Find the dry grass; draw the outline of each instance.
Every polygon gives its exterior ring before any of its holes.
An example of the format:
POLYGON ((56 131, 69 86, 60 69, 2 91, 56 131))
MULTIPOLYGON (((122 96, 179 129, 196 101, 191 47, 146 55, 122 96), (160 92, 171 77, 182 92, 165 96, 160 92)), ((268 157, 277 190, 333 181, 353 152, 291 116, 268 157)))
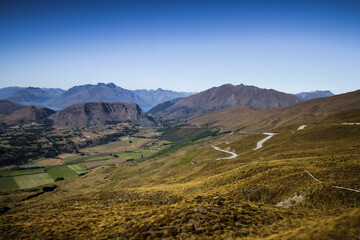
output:
POLYGON ((62 165, 65 163, 60 159, 56 158, 48 158, 46 159, 41 159, 34 161, 37 163, 41 165, 51 166, 55 166, 62 165))
POLYGON ((0 230, 2 238, 11 239, 51 239, 55 237, 59 239, 147 239, 165 238, 174 239, 236 239, 358 239, 360 219, 360 193, 333 188, 334 185, 356 189, 360 189, 360 126, 348 126, 334 125, 317 122, 300 131, 295 131, 299 125, 295 124, 272 130, 278 134, 265 143, 263 148, 253 151, 257 141, 263 138, 263 134, 250 134, 246 135, 235 132, 233 136, 223 135, 207 138, 185 147, 171 154, 161 156, 141 163, 94 169, 84 176, 56 183, 59 187, 54 191, 23 202, 19 201, 20 192, 0 196, 12 209, 0 217, 0 230), (223 148, 229 147, 240 155, 236 159, 216 161, 224 154, 213 149, 210 145, 216 145, 223 148), (304 196, 304 201, 289 208, 277 208, 275 204, 296 195, 304 196), (317 182, 304 171, 308 171, 323 182, 317 182), (189 163, 196 160, 194 166, 189 163))

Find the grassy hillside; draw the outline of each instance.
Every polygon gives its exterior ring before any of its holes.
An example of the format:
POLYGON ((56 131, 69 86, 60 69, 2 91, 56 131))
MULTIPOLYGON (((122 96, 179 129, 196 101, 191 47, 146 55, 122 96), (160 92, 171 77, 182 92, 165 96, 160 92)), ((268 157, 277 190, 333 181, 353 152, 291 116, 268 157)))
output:
MULTIPOLYGON (((259 131, 264 131, 273 128, 286 126, 290 124, 301 124, 315 122, 341 112, 348 111, 346 114, 353 114, 353 110, 360 109, 360 90, 350 93, 338 95, 331 97, 316 99, 300 103, 289 107, 264 110, 256 110, 252 108, 243 106, 237 106, 229 108, 216 112, 191 120, 191 123, 209 126, 222 126, 224 130, 235 131, 244 131, 248 132, 259 131)), ((352 121, 358 118, 348 118, 351 116, 335 116, 335 121, 347 119, 352 121)))
MULTIPOLYGON (((0 195, 0 199, 5 207, 10 208, 6 213, 0 216, 0 233, 6 239, 51 239, 55 237, 61 239, 77 238, 82 239, 154 239, 158 238, 215 239, 357 239, 360 235, 360 179, 360 125, 343 125, 342 122, 359 122, 356 111, 329 116, 326 120, 305 122, 308 126, 302 130, 297 130, 300 125, 290 120, 288 125, 271 129, 276 135, 264 143, 262 148, 253 151, 257 142, 266 137, 260 130, 271 126, 260 126, 255 134, 236 132, 232 134, 222 132, 215 136, 210 135, 183 146, 170 154, 162 154, 145 161, 132 164, 96 168, 85 175, 55 183, 58 187, 53 191, 25 201, 20 201, 32 193, 28 191, 13 192, 0 195), (216 150, 210 146, 216 146, 238 153, 238 158, 224 160, 215 159, 230 155, 216 150)), ((170 136, 181 136, 188 131, 177 128, 170 136)), ((105 147, 99 147, 98 151, 110 151, 105 147)), ((263 120, 258 119, 258 125, 263 120)))

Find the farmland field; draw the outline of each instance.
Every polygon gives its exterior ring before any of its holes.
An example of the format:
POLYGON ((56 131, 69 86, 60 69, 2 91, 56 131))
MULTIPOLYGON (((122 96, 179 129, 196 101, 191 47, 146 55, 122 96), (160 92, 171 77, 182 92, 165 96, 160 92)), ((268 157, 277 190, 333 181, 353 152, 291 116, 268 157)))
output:
POLYGON ((133 138, 131 144, 129 141, 131 140, 125 140, 111 143, 90 148, 84 150, 85 155, 75 154, 65 154, 60 156, 65 163, 69 164, 73 164, 80 163, 88 168, 92 168, 98 166, 123 163, 129 160, 134 160, 134 161, 149 157, 156 152, 162 149, 166 148, 169 143, 168 141, 156 141, 153 139, 133 138), (131 151, 128 149, 132 149, 131 151))
POLYGON ((67 167, 71 169, 76 173, 80 175, 81 174, 86 173, 86 172, 85 168, 77 164, 73 164, 75 165, 67 165, 67 167))
POLYGON ((62 163, 64 162, 60 159, 56 158, 43 158, 35 161, 38 162, 36 163, 43 165, 52 166, 56 166, 64 164, 62 163))
POLYGON ((152 139, 136 138, 132 138, 130 139, 125 139, 121 141, 114 142, 90 148, 89 148, 82 150, 86 153, 92 154, 100 152, 103 153, 109 153, 125 151, 132 151, 136 150, 140 148, 144 145, 152 142, 156 140, 152 139))
POLYGON ((0 176, 2 177, 15 176, 26 175, 31 174, 42 173, 44 172, 44 168, 38 168, 36 169, 32 169, 14 170, 1 170, 0 172, 0 176))
POLYGON ((21 189, 25 188, 29 188, 43 185, 51 183, 54 181, 47 173, 37 173, 39 174, 35 174, 25 175, 13 177, 15 181, 20 188, 21 189))
POLYGON ((14 177, 6 177, 4 178, 0 178, 0 191, 4 191, 14 189, 16 189, 20 187, 18 186, 13 178, 14 177))
POLYGON ((78 176, 79 175, 66 166, 59 166, 57 167, 53 167, 48 169, 47 172, 50 177, 55 180, 56 179, 60 177, 63 177, 64 179, 78 176))

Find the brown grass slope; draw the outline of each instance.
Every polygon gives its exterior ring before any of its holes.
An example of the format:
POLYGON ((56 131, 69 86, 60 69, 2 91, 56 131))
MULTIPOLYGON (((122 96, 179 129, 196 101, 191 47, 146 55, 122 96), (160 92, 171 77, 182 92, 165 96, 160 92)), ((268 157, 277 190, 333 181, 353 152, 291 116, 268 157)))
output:
POLYGON ((318 121, 337 113, 358 109, 360 109, 360 90, 357 91, 325 98, 321 98, 299 103, 285 108, 276 108, 264 110, 257 110, 247 107, 238 106, 229 108, 206 115, 196 119, 191 120, 192 123, 196 123, 201 125, 220 126, 224 127, 227 130, 238 130, 251 132, 252 131, 264 131, 272 128, 284 126, 292 124, 304 124, 318 121))
MULTIPOLYGON (((21 201, 27 194, 20 192, 0 196, 0 199, 12 209, 0 216, 0 236, 5 239, 194 239, 358 239, 360 235, 359 227, 360 211, 360 193, 332 187, 337 186, 360 190, 360 125, 343 125, 335 123, 348 120, 341 115, 333 115, 331 124, 326 121, 319 121, 300 131, 295 131, 299 125, 293 125, 272 129, 279 134, 264 143, 263 148, 254 151, 257 142, 266 136, 261 134, 237 135, 237 139, 224 136, 209 137, 179 150, 173 154, 165 155, 140 163, 97 169, 82 177, 57 183, 58 187, 54 192, 44 194, 31 200, 21 201), (227 148, 239 154, 238 158, 226 160, 215 160, 228 155, 213 149, 211 145, 227 148), (291 208, 277 207, 276 203, 289 201, 291 208), (301 196, 304 201, 297 203, 291 199, 295 196, 301 196), (317 182, 304 171, 306 170, 322 182, 317 182), (197 161, 192 166, 191 161, 197 161)), ((351 115, 351 121, 358 119, 351 115)))

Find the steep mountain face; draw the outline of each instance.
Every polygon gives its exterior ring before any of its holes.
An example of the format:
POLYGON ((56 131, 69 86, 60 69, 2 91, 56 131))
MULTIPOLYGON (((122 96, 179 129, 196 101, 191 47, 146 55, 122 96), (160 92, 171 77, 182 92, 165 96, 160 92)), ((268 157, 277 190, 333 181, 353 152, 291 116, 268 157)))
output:
POLYGON ((73 105, 63 110, 62 110, 51 116, 48 118, 53 121, 54 125, 61 126, 85 127, 124 122, 129 122, 136 125, 147 126, 152 126, 157 125, 155 121, 144 113, 137 104, 133 103, 126 104, 124 103, 115 103, 93 102, 83 103, 73 105))
POLYGON ((26 88, 20 87, 14 86, 16 87, 11 87, 1 88, 0 91, 0 99, 5 99, 12 96, 13 95, 22 90, 26 88))
POLYGON ((19 124, 26 123, 28 122, 41 120, 55 113, 55 111, 50 109, 46 108, 32 106, 28 106, 19 109, 15 111, 8 115, 1 117, 0 120, 6 123, 11 124, 19 124))
POLYGON ((50 105, 60 108, 64 108, 78 103, 91 102, 115 102, 136 103, 143 107, 149 107, 150 105, 145 101, 131 91, 119 87, 112 83, 108 84, 100 83, 96 85, 90 85, 90 84, 78 86, 71 88, 67 91, 52 101, 50 105))
POLYGON ((331 91, 325 90, 327 91, 323 91, 315 90, 317 91, 307 92, 302 92, 295 95, 305 101, 317 98, 327 97, 334 96, 334 95, 331 91))
POLYGON ((215 87, 197 94, 181 99, 175 103, 168 107, 159 111, 149 110, 156 118, 167 120, 172 119, 187 119, 197 117, 213 111, 223 109, 232 106, 251 106, 260 109, 265 109, 277 107, 286 107, 301 102, 301 99, 293 95, 280 92, 273 90, 262 89, 252 86, 239 85, 235 86, 230 84, 226 84, 219 87, 215 87))
POLYGON ((7 100, 0 100, 0 114, 3 115, 8 115, 20 109, 25 107, 25 106, 15 103, 11 102, 7 100))
MULTIPOLYGON (((159 104, 168 101, 179 98, 187 97, 191 95, 193 95, 193 93, 183 92, 177 92, 169 90, 164 90, 160 88, 156 89, 158 90, 147 90, 143 89, 139 90, 134 90, 134 93, 151 105, 151 107, 154 107, 159 104)), ((142 109, 146 111, 150 109, 142 109)))

